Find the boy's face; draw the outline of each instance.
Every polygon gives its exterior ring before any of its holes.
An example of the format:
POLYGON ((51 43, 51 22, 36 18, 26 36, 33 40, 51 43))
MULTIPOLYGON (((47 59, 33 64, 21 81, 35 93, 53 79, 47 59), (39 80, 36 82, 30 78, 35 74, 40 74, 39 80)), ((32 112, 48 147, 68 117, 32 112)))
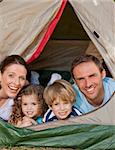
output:
POLYGON ((66 119, 71 112, 72 110, 72 106, 71 102, 67 101, 63 101, 58 98, 56 99, 55 100, 52 104, 52 107, 51 108, 57 118, 60 120, 66 119))
POLYGON ((22 98, 22 111, 25 116, 32 118, 37 116, 38 114, 39 108, 38 99, 37 101, 37 96, 34 94, 30 95, 23 95, 22 98))

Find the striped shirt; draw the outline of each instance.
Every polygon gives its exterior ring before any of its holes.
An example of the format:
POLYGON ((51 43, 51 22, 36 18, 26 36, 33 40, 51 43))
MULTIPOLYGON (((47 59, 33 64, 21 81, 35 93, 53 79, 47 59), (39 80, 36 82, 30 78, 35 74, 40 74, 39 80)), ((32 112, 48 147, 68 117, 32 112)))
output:
MULTIPOLYGON (((44 116, 44 120, 43 118, 44 122, 55 121, 59 119, 55 116, 55 115, 51 109, 50 110, 49 108, 44 116)), ((74 106, 72 106, 72 112, 68 115, 67 119, 68 118, 76 116, 82 115, 82 113, 74 106)))

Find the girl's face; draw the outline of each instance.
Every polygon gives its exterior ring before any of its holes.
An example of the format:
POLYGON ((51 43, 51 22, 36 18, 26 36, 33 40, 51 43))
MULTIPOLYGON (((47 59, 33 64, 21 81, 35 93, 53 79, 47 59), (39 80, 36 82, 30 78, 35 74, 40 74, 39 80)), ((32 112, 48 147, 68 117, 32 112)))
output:
POLYGON ((52 104, 52 107, 51 108, 54 113, 58 119, 63 120, 61 119, 66 119, 71 112, 72 110, 72 106, 71 102, 67 101, 62 101, 62 100, 58 98, 56 99, 55 100, 52 104))
POLYGON ((27 70, 26 69, 23 65, 19 64, 12 64, 7 67, 6 68, 3 73, 0 74, 1 82, 1 95, 3 95, 3 98, 7 98, 9 97, 14 98, 23 86, 25 85, 26 81, 27 70))
POLYGON ((38 116, 40 107, 40 104, 38 102, 38 97, 34 94, 30 95, 23 95, 22 98, 22 111, 25 116, 32 118, 38 116))

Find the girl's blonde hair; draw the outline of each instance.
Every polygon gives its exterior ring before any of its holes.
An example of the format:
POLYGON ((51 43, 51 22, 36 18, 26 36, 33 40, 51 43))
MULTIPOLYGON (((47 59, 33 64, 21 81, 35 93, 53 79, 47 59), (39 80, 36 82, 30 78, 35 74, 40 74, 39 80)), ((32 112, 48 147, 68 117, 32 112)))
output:
POLYGON ((45 102, 43 98, 43 93, 44 89, 43 86, 39 85, 36 85, 30 84, 25 86, 20 90, 20 91, 14 100, 14 102, 12 114, 9 120, 9 124, 10 123, 14 125, 15 125, 19 122, 17 121, 22 121, 22 120, 24 116, 23 112, 22 111, 22 105, 21 107, 22 103, 22 96, 25 95, 29 96, 30 95, 34 94, 38 96, 38 100, 39 106, 38 114, 39 116, 43 116, 46 110, 45 109, 45 105, 44 101, 45 102))
POLYGON ((57 80, 52 84, 50 85, 45 88, 43 96, 47 105, 51 107, 53 102, 58 98, 59 98, 63 101, 68 101, 72 103, 72 105, 75 101, 75 96, 76 96, 71 84, 67 81, 62 79, 58 80, 57 80))

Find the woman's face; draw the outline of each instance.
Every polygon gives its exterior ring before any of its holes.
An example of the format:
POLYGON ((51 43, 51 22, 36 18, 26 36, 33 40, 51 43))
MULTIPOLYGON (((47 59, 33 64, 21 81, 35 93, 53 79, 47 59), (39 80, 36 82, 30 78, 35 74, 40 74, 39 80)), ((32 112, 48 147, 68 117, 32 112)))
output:
POLYGON ((23 65, 19 64, 13 64, 9 65, 9 66, 5 68, 4 72, 0 74, 2 75, 0 76, 1 80, 1 98, 3 95, 3 98, 14 98, 23 86, 25 85, 26 81, 27 70, 26 69, 23 65))

